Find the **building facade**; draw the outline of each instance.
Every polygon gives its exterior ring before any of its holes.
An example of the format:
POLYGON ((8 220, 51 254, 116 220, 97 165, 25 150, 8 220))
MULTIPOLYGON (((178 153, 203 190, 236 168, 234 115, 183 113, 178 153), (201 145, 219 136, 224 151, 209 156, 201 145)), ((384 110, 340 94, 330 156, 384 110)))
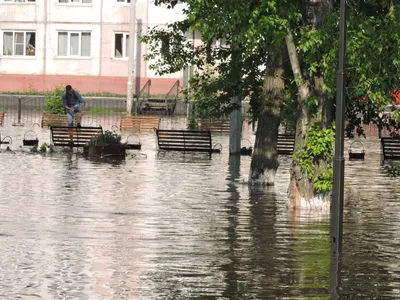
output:
MULTIPOLYGON (((70 84, 82 92, 105 92, 126 94, 127 90, 130 11, 130 0, 0 0, 0 92, 36 90, 40 91, 51 90, 57 85, 63 86, 70 84)), ((136 5, 135 68, 134 72, 136 93, 151 78, 151 94, 166 94, 177 80, 183 81, 183 72, 160 77, 154 71, 149 69, 149 63, 143 58, 147 50, 146 45, 139 42, 137 36, 146 33, 149 28, 156 26, 165 26, 169 23, 184 18, 180 10, 169 10, 164 7, 157 7, 153 4, 154 0, 137 0, 136 5)))

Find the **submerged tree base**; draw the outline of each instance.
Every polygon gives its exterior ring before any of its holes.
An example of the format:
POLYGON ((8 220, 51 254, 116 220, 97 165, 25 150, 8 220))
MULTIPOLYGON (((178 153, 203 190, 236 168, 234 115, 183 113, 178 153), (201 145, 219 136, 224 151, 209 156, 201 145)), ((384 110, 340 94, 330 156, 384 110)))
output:
POLYGON ((288 196, 288 206, 295 209, 300 208, 311 208, 330 209, 331 203, 331 193, 329 193, 322 195, 308 195, 308 197, 307 198, 301 195, 297 186, 293 187, 293 183, 292 182, 290 186, 289 184, 289 191, 291 191, 288 196), (292 192, 295 191, 294 193, 292 192))
POLYGON ((126 153, 126 146, 124 145, 107 145, 103 146, 97 145, 89 145, 84 147, 84 155, 90 158, 91 157, 99 158, 108 157, 112 158, 125 159, 126 153))
POLYGON ((265 169, 263 173, 259 170, 250 170, 249 180, 249 184, 252 186, 271 186, 275 185, 275 181, 276 171, 275 169, 265 169))

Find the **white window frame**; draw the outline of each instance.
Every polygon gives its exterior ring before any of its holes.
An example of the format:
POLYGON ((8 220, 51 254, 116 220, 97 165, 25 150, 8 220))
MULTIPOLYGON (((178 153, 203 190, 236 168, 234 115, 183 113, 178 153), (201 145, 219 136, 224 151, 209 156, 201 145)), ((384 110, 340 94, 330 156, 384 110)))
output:
POLYGON ((62 30, 58 30, 57 33, 57 57, 60 58, 76 58, 87 59, 91 59, 92 51, 92 32, 90 31, 74 31, 62 30), (81 55, 82 47, 81 49, 82 39, 82 33, 89 33, 91 38, 90 41, 91 41, 90 46, 90 55, 88 56, 83 56, 81 55), (59 53, 58 42, 59 44, 59 33, 67 33, 67 53, 66 57, 65 55, 60 56, 58 53, 59 53), (79 54, 77 55, 72 55, 70 54, 71 46, 70 42, 71 38, 71 34, 79 34, 78 46, 79 54))
POLYGON ((36 4, 36 0, 0 0, 0 3, 11 4, 36 4))
POLYGON ((92 1, 89 3, 85 3, 81 2, 84 0, 79 0, 75 2, 74 0, 74 2, 71 0, 67 0, 68 2, 64 3, 66 2, 60 2, 60 0, 57 0, 57 5, 65 5, 69 6, 71 5, 88 6, 92 6, 94 0, 90 0, 92 1))
POLYGON ((129 0, 129 3, 128 0, 123 0, 121 1, 115 0, 115 4, 117 5, 126 6, 130 5, 130 2, 133 0, 129 0))
POLYGON ((0 30, 0 56, 6 58, 36 58, 37 50, 37 32, 34 30, 0 30), (27 55, 26 52, 26 34, 28 33, 35 33, 35 55, 27 55), (15 33, 24 33, 24 45, 23 49, 24 51, 22 55, 15 55, 15 43, 14 41, 15 37, 15 33), (6 55, 5 56, 3 47, 4 45, 4 33, 13 33, 12 50, 13 54, 11 55, 6 55))
POLYGON ((111 57, 116 60, 128 60, 129 58, 129 53, 123 53, 127 51, 126 50, 127 45, 126 44, 127 40, 126 39, 127 36, 130 36, 129 32, 121 32, 117 31, 119 32, 113 32, 112 40, 111 57), (116 39, 115 39, 117 34, 123 34, 122 57, 115 57, 115 49, 116 39))

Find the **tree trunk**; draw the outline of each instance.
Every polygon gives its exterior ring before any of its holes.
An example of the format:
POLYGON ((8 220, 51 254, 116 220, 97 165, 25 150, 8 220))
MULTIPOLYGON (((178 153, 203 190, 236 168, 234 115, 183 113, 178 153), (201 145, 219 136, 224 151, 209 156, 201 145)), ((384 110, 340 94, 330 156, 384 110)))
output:
MULTIPOLYGON (((323 90, 323 77, 314 76, 312 84, 310 81, 303 78, 296 51, 294 40, 291 31, 285 39, 288 50, 290 61, 298 89, 298 108, 296 132, 295 145, 295 152, 304 148, 305 144, 311 124, 311 114, 306 107, 305 102, 313 91, 318 100, 317 112, 312 118, 315 121, 323 128, 330 127, 333 119, 333 110, 332 101, 329 100, 326 94, 323 90)), ((321 170, 327 168, 328 162, 324 160, 315 160, 314 164, 313 173, 310 181, 307 171, 301 168, 298 160, 293 159, 290 171, 290 179, 288 191, 288 205, 291 207, 329 207, 329 196, 317 194, 314 188, 314 179, 321 170)))
POLYGON ((258 121, 254 151, 253 152, 249 177, 249 184, 254 185, 274 185, 276 172, 279 166, 277 150, 277 144, 278 130, 280 123, 280 117, 281 107, 283 103, 283 90, 284 86, 283 73, 283 65, 281 59, 275 66, 268 66, 263 88, 266 100, 259 116, 258 121))
POLYGON ((231 102, 236 105, 235 106, 236 108, 231 112, 230 117, 230 129, 229 150, 229 154, 232 155, 240 155, 241 137, 242 123, 241 102, 238 96, 234 96, 236 97, 232 97, 231 102))

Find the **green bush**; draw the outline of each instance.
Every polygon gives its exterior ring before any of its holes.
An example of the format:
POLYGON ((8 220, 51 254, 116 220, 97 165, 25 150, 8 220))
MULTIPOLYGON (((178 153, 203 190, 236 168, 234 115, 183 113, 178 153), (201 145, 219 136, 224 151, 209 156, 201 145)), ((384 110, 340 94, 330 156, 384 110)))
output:
POLYGON ((190 130, 199 130, 199 126, 198 121, 196 118, 192 117, 191 119, 190 117, 188 124, 187 123, 187 128, 190 130))
POLYGON ((105 131, 105 132, 91 139, 88 145, 97 146, 116 145, 122 145, 121 140, 121 135, 119 135, 113 132, 109 131, 105 131))
POLYGON ((56 86, 54 91, 47 93, 46 94, 46 103, 43 109, 43 113, 58 114, 65 114, 65 109, 62 103, 62 95, 64 91, 63 87, 59 86, 56 86))

